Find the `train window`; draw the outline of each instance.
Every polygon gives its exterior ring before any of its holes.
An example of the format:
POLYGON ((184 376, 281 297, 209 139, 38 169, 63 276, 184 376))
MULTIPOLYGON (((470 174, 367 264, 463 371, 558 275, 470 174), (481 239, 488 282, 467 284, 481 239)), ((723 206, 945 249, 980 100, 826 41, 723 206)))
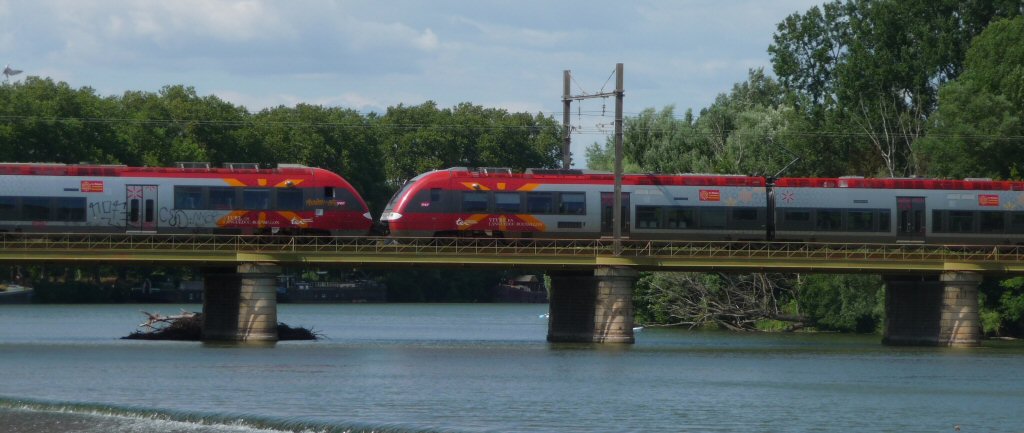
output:
POLYGON ((1020 234, 1024 233, 1024 212, 1014 212, 1010 213, 1008 233, 1020 234))
POLYGON ((155 216, 155 200, 149 199, 145 199, 145 216, 144 221, 147 223, 153 223, 155 216))
POLYGON ((294 188, 289 189, 276 189, 276 208, 282 210, 303 210, 304 197, 302 189, 294 188))
POLYGON ((673 229, 678 229, 695 228, 696 226, 695 210, 692 208, 669 208, 666 213, 665 218, 666 224, 666 228, 673 229))
POLYGON ((51 199, 48 197, 22 197, 22 219, 30 221, 50 221, 50 215, 51 199))
POLYGON ((944 223, 945 217, 947 212, 938 210, 933 210, 932 215, 932 233, 942 233, 946 232, 944 223))
POLYGON ((516 213, 520 212, 520 205, 521 201, 520 194, 516 192, 497 192, 494 194, 495 202, 495 212, 502 213, 516 213))
POLYGON ((879 226, 878 231, 883 232, 890 232, 890 210, 883 210, 879 212, 878 216, 879 226))
POLYGON ((832 231, 842 230, 842 212, 838 210, 818 210, 816 213, 816 226, 817 230, 832 231))
POLYGON ((554 212, 554 200, 553 193, 547 192, 527 192, 527 213, 536 214, 549 214, 554 212))
POLYGON ((702 208, 700 211, 700 228, 705 229, 725 229, 727 217, 726 209, 722 208, 702 208))
POLYGON ((784 212, 784 217, 786 221, 793 222, 810 222, 810 212, 806 210, 788 210, 784 212))
POLYGON ((861 211, 851 210, 847 212, 848 230, 851 231, 870 231, 874 230, 874 212, 870 211, 861 211))
POLYGON ((270 209, 270 189, 242 189, 243 203, 243 208, 249 210, 265 210, 270 209))
POLYGON ((324 198, 334 198, 335 196, 335 188, 330 186, 326 186, 328 187, 324 187, 324 198))
POLYGON ((788 209, 782 211, 782 217, 779 221, 779 228, 794 230, 808 230, 814 228, 811 224, 811 211, 806 209, 788 209))
POLYGON ((430 201, 433 202, 440 202, 442 197, 442 190, 439 188, 432 188, 430 191, 430 201))
POLYGON ((736 208, 732 210, 732 219, 735 221, 758 221, 758 214, 757 209, 753 208, 736 208))
POLYGON ((654 229, 661 228, 661 217, 663 208, 651 206, 636 206, 636 213, 635 228, 642 229, 654 229))
POLYGON ((585 193, 579 192, 564 192, 560 194, 559 214, 568 214, 581 215, 585 214, 586 207, 585 204, 585 193))
POLYGON ((176 209, 201 209, 204 207, 202 202, 203 194, 202 187, 194 186, 175 186, 174 191, 174 200, 176 209))
POLYGON ((1004 233, 1005 222, 1004 213, 997 211, 991 211, 989 212, 980 212, 980 232, 985 233, 1004 233))
POLYGON ((760 228, 762 225, 762 219, 757 208, 735 208, 731 209, 729 226, 734 228, 743 229, 760 228))
POLYGON ((0 220, 17 220, 21 218, 18 209, 17 197, 0 197, 0 220))
POLYGON ((140 212, 139 199, 133 199, 128 202, 130 202, 129 217, 129 221, 133 223, 138 223, 139 221, 140 212))
POLYGON ((226 187, 211 187, 209 190, 209 208, 217 210, 229 210, 235 208, 235 192, 234 188, 226 187))
POLYGON ((86 199, 81 197, 58 197, 56 200, 56 220, 60 221, 75 222, 82 222, 86 220, 86 199))
POLYGON ((482 192, 464 191, 462 194, 462 212, 485 212, 488 208, 488 193, 482 192))
POLYGON ((953 233, 966 233, 973 232, 974 217, 974 213, 970 211, 949 211, 949 231, 953 233))

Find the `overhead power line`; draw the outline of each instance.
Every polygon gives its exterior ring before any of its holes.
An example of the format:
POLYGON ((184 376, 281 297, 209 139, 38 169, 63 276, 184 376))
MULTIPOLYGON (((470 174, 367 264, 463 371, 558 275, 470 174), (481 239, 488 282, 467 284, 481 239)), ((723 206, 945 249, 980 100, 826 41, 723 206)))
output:
MULTIPOLYGON (((17 122, 37 122, 70 123, 164 125, 175 125, 179 126, 194 125, 233 127, 254 126, 278 126, 317 127, 351 129, 380 128, 402 130, 409 130, 430 128, 444 130, 452 129, 501 130, 516 129, 535 130, 545 125, 492 125, 470 124, 431 124, 417 123, 389 124, 358 122, 317 122, 295 121, 241 120, 219 120, 188 118, 174 119, 99 118, 79 117, 11 116, 13 115, 0 116, 0 122, 12 123, 17 122)), ((728 129, 709 131, 681 128, 638 128, 634 126, 629 129, 628 133, 659 134, 679 134, 693 136, 754 136, 769 135, 778 137, 829 138, 845 138, 874 137, 883 132, 872 133, 861 131, 779 131, 771 132, 728 129)), ((915 138, 928 137, 944 139, 981 139, 1007 141, 1024 141, 1024 135, 968 134, 930 134, 926 133, 921 135, 886 132, 887 136, 895 138, 915 138)), ((572 134, 589 135, 611 135, 614 125, 610 123, 591 126, 572 126, 572 134)))

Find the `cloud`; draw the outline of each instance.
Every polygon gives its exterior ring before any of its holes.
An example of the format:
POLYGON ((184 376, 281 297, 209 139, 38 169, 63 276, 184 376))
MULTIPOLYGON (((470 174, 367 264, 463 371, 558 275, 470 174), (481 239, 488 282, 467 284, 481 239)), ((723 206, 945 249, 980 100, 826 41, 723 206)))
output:
POLYGON ((489 21, 476 20, 463 16, 455 16, 452 22, 470 27, 481 37, 473 38, 479 44, 519 45, 523 44, 534 47, 554 47, 564 43, 572 37, 571 32, 563 31, 548 31, 531 27, 500 24, 489 21))
POLYGON ((278 10, 260 1, 250 0, 220 1, 188 0, 169 1, 141 1, 101 2, 102 5, 86 1, 67 2, 61 6, 63 19, 86 31, 103 31, 110 38, 140 37, 161 41, 169 41, 199 37, 210 40, 236 42, 268 39, 294 33, 290 26, 280 20, 281 15, 278 10))
POLYGON ((418 37, 414 38, 414 45, 421 49, 426 50, 432 50, 437 48, 439 44, 438 37, 434 34, 432 30, 428 28, 418 37))

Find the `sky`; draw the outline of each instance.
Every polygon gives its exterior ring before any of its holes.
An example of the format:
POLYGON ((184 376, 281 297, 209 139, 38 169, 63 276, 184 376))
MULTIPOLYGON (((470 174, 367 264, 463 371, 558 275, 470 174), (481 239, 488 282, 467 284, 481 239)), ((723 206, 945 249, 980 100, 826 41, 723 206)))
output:
MULTIPOLYGON (((571 70, 573 95, 615 90, 614 64, 624 63, 624 112, 628 117, 646 109, 674 105, 679 116, 692 107, 695 113, 745 79, 750 68, 772 70, 767 50, 778 23, 787 16, 823 3, 819 0, 641 0, 634 1, 470 0, 291 0, 0 0, 0 63, 25 71, 13 80, 29 76, 49 77, 76 87, 89 86, 102 96, 118 95, 128 90, 157 91, 165 85, 181 84, 194 87, 200 96, 213 95, 253 111, 304 103, 381 113, 398 104, 415 105, 434 100, 442 109, 464 102, 516 112, 544 113, 562 121, 563 70, 571 70)), ((572 103, 574 166, 582 165, 585 146, 604 141, 613 130, 614 98, 572 103)))

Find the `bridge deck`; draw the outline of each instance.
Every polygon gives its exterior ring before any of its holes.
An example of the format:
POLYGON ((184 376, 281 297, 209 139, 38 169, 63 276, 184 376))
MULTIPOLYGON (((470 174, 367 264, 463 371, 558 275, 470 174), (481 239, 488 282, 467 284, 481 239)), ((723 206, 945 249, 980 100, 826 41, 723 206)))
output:
POLYGON ((991 246, 746 242, 641 241, 623 240, 621 252, 615 254, 612 240, 543 240, 521 239, 329 237, 272 237, 220 235, 92 234, 45 234, 1 233, 0 238, 0 262, 101 263, 133 263, 199 265, 231 265, 248 262, 262 262, 370 267, 459 267, 581 269, 612 265, 648 270, 687 271, 761 271, 841 273, 854 272, 880 273, 970 271, 989 273, 1024 273, 1024 246, 991 246))

